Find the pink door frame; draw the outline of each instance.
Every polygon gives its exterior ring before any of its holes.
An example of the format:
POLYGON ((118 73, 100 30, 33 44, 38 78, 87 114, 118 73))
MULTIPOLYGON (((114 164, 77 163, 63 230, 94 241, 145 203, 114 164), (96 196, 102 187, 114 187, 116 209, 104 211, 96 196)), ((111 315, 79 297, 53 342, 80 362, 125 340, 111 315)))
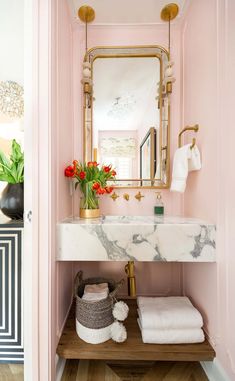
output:
POLYGON ((51 357, 54 352, 53 341, 55 327, 53 314, 55 310, 52 295, 55 263, 54 256, 55 238, 53 233, 54 225, 53 176, 52 171, 53 151, 52 134, 55 123, 53 112, 52 97, 54 90, 54 81, 52 68, 54 59, 53 36, 53 28, 56 0, 25 0, 25 148, 25 227, 24 268, 24 334, 25 356, 25 381, 55 381, 55 370, 53 365, 55 360, 51 357), (28 221, 27 213, 32 210, 32 222, 28 221))

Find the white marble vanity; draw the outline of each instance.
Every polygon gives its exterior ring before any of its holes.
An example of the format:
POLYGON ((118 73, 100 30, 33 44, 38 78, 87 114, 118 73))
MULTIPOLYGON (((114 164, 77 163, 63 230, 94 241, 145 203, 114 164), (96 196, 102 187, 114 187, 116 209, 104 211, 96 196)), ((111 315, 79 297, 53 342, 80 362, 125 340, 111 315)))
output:
POLYGON ((105 216, 95 219, 89 219, 69 218, 63 221, 58 224, 58 239, 57 260, 62 261, 126 261, 133 260, 137 261, 194 262, 214 262, 216 259, 216 225, 196 219, 166 216, 162 217, 148 216, 105 216))

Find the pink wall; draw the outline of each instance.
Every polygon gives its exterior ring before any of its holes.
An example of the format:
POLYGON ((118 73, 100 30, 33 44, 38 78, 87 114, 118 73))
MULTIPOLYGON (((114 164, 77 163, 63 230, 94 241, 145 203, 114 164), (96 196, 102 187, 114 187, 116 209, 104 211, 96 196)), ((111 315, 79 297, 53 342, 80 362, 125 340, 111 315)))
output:
MULTIPOLYGON (((68 182, 63 175, 65 165, 70 164, 73 159, 74 138, 73 129, 73 104, 72 69, 73 65, 72 36, 72 29, 68 7, 67 0, 58 1, 57 20, 57 54, 55 72, 56 70, 57 96, 57 121, 57 147, 55 167, 57 174, 57 204, 56 208, 57 214, 57 222, 72 214, 72 198, 70 195, 68 182)), ((56 267, 56 329, 57 341, 60 336, 63 325, 71 302, 73 278, 73 265, 69 263, 56 262, 56 267)))
MULTIPOLYGON (((136 262, 135 267, 137 294, 140 295, 158 295, 160 296, 181 295, 181 263, 176 263, 136 262)), ((100 274, 105 277, 112 278, 118 281, 119 280, 124 278, 125 282, 120 292, 121 296, 127 296, 127 287, 126 276, 124 268, 126 263, 124 262, 76 262, 74 268, 75 272, 82 270, 85 277, 96 276, 100 274)))
MULTIPOLYGON (((151 26, 141 26, 141 34, 138 26, 91 26, 89 28, 88 47, 100 46, 127 45, 157 45, 167 46, 167 25, 151 26)), ((181 294, 181 286, 180 275, 181 265, 175 264, 156 264, 138 263, 136 267, 139 294, 181 294)), ((138 190, 118 189, 117 192, 121 197, 115 202, 106 195, 101 201, 101 211, 106 215, 152 215, 154 206, 156 199, 155 190, 145 190, 141 191, 145 196, 140 203, 134 197, 138 190), (130 195, 130 202, 125 201, 122 196, 127 191, 130 195)), ((84 55, 84 27, 74 24, 74 31, 73 35, 74 45, 74 99, 76 100, 74 114, 75 138, 75 150, 77 159, 82 159, 82 134, 83 130, 81 109, 82 101, 81 74, 82 62, 84 55)), ((174 91, 172 96, 171 113, 172 117, 171 122, 171 151, 174 152, 177 142, 177 137, 178 131, 181 127, 180 112, 181 72, 180 67, 181 63, 180 50, 180 27, 174 26, 172 36, 172 56, 175 62, 174 70, 177 80, 174 86, 174 91)), ((76 263, 74 267, 75 272, 82 267, 85 275, 97 275, 97 273, 111 275, 117 279, 125 277, 123 266, 121 263, 76 263)), ((172 194, 167 190, 163 190, 162 192, 167 214, 176 215, 180 215, 181 209, 181 197, 176 194, 172 194)), ((78 200, 79 196, 75 192, 75 215, 78 215, 78 200)), ((123 293, 126 293, 126 287, 123 287, 123 293)))
POLYGON ((183 277, 184 292, 192 297, 194 301, 203 312, 208 334, 215 347, 218 359, 232 380, 235 380, 235 337, 234 332, 235 310, 235 283, 234 279, 235 263, 234 254, 235 250, 234 237, 235 225, 234 221, 235 203, 234 199, 235 189, 233 158, 235 136, 233 108, 235 103, 234 88, 233 84, 235 61, 235 41, 234 24, 235 4, 234 0, 193 0, 188 10, 183 27, 182 39, 183 53, 183 118, 184 124, 199 123, 200 127, 197 140, 198 145, 202 153, 203 169, 189 179, 184 199, 184 212, 186 216, 193 216, 203 218, 217 223, 217 264, 213 265, 205 264, 184 264, 183 277))

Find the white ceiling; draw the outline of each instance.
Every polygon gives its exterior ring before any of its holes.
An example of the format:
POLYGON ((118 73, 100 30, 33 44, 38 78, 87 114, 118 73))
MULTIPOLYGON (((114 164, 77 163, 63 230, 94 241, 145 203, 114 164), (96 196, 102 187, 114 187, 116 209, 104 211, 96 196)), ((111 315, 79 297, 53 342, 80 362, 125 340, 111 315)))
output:
MULTIPOLYGON (((161 8, 172 1, 166 0, 84 0, 68 0, 74 16, 76 19, 78 9, 83 5, 90 5, 95 9, 96 17, 93 24, 97 25, 120 24, 157 24, 163 22, 160 17, 161 8)), ((180 10, 177 18, 180 18, 190 0, 174 0, 178 5, 180 10)))
POLYGON ((94 130, 138 130, 146 125, 151 126, 158 126, 158 113, 157 104, 155 99, 157 91, 157 84, 160 79, 160 64, 158 59, 149 57, 146 58, 143 57, 139 58, 120 58, 104 59, 100 58, 94 61, 93 73, 94 89, 94 108, 93 112, 94 122, 94 130), (131 106, 127 108, 127 113, 116 118, 109 114, 111 110, 115 109, 114 103, 118 97, 126 103, 126 97, 130 98, 131 106))

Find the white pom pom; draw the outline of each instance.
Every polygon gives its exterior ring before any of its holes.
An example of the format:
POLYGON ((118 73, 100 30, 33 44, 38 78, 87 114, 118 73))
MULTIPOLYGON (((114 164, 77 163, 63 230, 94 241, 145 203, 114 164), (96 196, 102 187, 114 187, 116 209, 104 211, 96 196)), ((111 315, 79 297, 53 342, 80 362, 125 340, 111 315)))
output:
POLYGON ((128 316, 129 308, 127 304, 122 301, 118 301, 120 302, 115 303, 113 310, 113 314, 114 318, 120 321, 124 321, 127 317, 128 316))
POLYGON ((116 321, 112 324, 111 329, 111 336, 112 340, 119 343, 124 342, 127 338, 127 333, 126 329, 123 324, 117 321, 116 321))

